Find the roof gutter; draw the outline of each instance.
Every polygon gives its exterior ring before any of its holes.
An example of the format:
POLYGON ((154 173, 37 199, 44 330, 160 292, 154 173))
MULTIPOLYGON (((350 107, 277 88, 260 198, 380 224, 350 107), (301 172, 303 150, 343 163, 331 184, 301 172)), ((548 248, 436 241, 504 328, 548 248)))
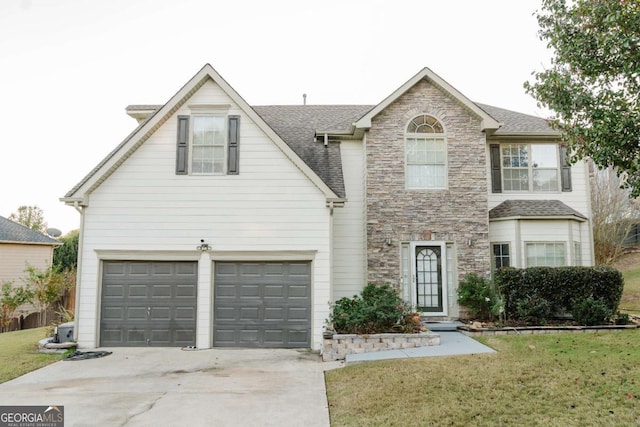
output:
POLYGON ((587 221, 587 218, 576 216, 578 215, 561 215, 553 216, 555 215, 541 216, 524 216, 516 215, 518 216, 513 216, 494 218, 489 219, 490 222, 502 221, 519 220, 573 220, 581 222, 587 221))
POLYGON ((64 244, 61 242, 38 242, 22 241, 0 240, 0 243, 5 244, 13 244, 32 245, 53 246, 60 246, 64 244))

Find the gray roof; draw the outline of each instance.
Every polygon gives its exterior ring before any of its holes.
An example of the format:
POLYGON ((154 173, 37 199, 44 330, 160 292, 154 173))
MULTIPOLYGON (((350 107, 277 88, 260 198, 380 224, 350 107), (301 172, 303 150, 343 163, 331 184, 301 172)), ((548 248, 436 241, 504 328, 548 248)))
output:
POLYGON ((287 106, 258 106, 252 107, 261 117, 332 190, 340 197, 345 197, 345 192, 339 144, 329 143, 326 148, 320 135, 315 142, 316 131, 350 132, 354 122, 372 108, 370 106, 334 105, 291 105, 287 106))
MULTIPOLYGON (((352 125, 372 109, 374 105, 273 105, 269 106, 252 106, 254 110, 311 169, 340 197, 346 197, 339 144, 330 143, 325 148, 321 134, 315 141, 316 132, 349 133, 353 130, 352 125)), ((483 104, 475 104, 504 125, 493 135, 520 133, 536 133, 544 135, 559 135, 549 125, 547 120, 537 117, 483 104)), ((139 126, 79 183, 64 196, 69 197, 131 138, 145 122, 141 122, 139 126)), ((130 105, 126 107, 127 111, 149 110, 157 112, 164 105, 146 104, 144 105, 130 105)))
POLYGON ((59 241, 49 237, 41 233, 15 222, 1 216, 0 217, 0 242, 4 242, 32 244, 57 245, 62 245, 59 241))
POLYGON ((542 217, 574 217, 580 220, 586 220, 587 218, 579 212, 575 210, 558 200, 508 200, 503 202, 489 211, 489 220, 517 217, 525 217, 529 218, 542 217))
POLYGON ((476 104, 503 125, 493 135, 520 133, 540 133, 545 134, 560 135, 559 132, 550 127, 549 120, 542 118, 513 111, 480 103, 476 104))

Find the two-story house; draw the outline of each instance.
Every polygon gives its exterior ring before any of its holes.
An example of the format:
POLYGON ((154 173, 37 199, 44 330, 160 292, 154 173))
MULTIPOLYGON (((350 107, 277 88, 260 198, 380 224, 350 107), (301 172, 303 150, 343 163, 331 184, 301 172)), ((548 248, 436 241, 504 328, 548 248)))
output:
POLYGON ((359 293, 367 282, 391 284, 429 319, 456 319, 459 314, 456 289, 459 279, 472 272, 488 276, 496 266, 591 265, 593 260, 587 168, 583 162, 569 167, 560 137, 543 119, 473 102, 426 67, 376 106, 344 105, 251 106, 208 64, 163 105, 133 105, 126 110, 140 125, 61 200, 82 212, 77 296, 76 331, 79 346, 169 346, 302 347, 319 349, 330 302, 359 293))

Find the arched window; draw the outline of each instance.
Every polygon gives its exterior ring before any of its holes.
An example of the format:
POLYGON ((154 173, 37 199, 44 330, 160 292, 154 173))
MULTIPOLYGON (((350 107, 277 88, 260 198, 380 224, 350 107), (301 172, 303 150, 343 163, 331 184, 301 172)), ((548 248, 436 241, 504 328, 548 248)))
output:
POLYGON ((435 117, 428 115, 421 115, 412 119, 407 126, 405 133, 406 159, 406 189, 445 189, 447 182, 447 174, 446 159, 447 155, 446 138, 443 126, 435 117))

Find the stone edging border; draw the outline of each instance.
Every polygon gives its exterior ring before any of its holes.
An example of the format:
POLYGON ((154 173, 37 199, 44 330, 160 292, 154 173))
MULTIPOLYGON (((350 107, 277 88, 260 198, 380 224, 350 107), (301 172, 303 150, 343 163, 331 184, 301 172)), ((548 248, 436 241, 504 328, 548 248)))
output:
POLYGON ((457 330, 470 337, 479 336, 506 335, 510 335, 521 334, 519 335, 536 334, 563 333, 591 333, 622 330, 639 329, 640 325, 602 325, 598 326, 535 326, 529 327, 483 328, 473 328, 469 326, 458 326, 457 330))

